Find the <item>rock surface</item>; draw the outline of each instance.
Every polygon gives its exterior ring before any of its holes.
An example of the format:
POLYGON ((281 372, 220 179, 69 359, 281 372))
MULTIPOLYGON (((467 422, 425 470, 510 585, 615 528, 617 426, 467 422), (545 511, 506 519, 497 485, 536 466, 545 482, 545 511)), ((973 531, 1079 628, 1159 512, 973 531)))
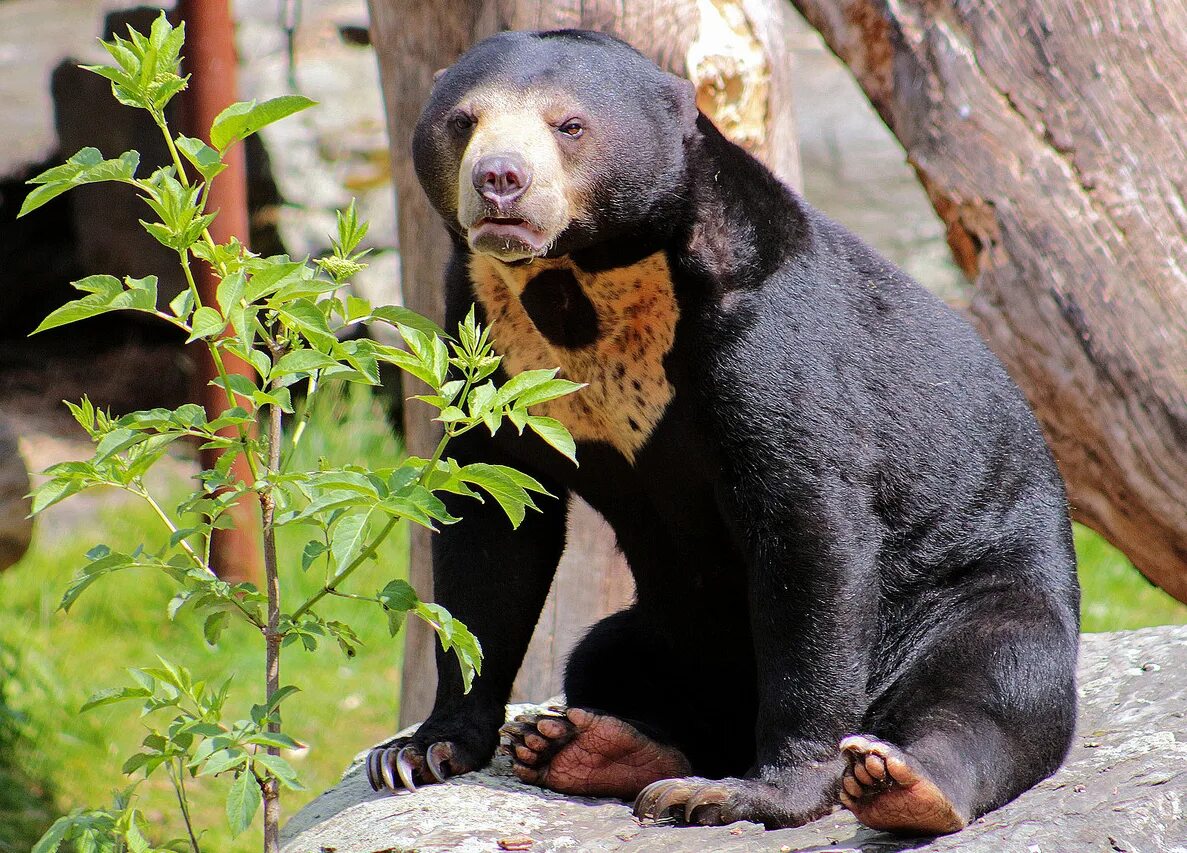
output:
POLYGON ((1187 853, 1187 625, 1084 636, 1080 668, 1081 707, 1077 736, 1067 763, 1055 776, 956 835, 932 839, 904 839, 864 829, 844 810, 798 829, 767 832, 747 822, 719 828, 682 828, 638 825, 627 805, 614 801, 567 797, 525 786, 512 776, 504 758, 489 769, 409 794, 376 794, 369 789, 358 757, 339 784, 300 811, 286 826, 284 853, 381 853, 455 851, 466 853, 518 849, 534 851, 619 851, 623 853, 675 853, 679 851, 796 851, 888 853, 903 850, 975 853, 1083 851, 1124 851, 1128 853, 1187 853))

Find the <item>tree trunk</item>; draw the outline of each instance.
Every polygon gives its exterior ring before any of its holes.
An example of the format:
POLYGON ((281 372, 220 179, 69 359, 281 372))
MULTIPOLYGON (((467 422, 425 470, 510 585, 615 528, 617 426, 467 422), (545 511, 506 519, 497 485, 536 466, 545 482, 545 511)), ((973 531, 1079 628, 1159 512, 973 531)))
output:
MULTIPOLYGON (((407 0, 370 0, 372 39, 379 57, 386 102, 398 207, 403 289, 408 306, 439 319, 443 311, 442 278, 449 252, 445 229, 415 181, 409 150, 412 129, 431 88, 433 72, 447 66, 476 41, 499 30, 575 27, 607 31, 626 39, 664 67, 696 81, 700 106, 732 137, 766 160, 784 180, 799 185, 798 159, 790 101, 791 55, 784 22, 789 11, 779 0, 647 0, 550 3, 543 0, 477 0, 436 4, 407 0)), ((596 619, 628 604, 634 588, 607 525, 585 504, 576 499, 571 510, 568 546, 515 688, 514 699, 543 698, 560 691, 560 671, 573 640, 596 619)), ((417 623, 408 624, 401 705, 402 723, 423 719, 431 707, 435 681, 432 634, 417 623)), ((438 439, 435 427, 415 405, 410 406, 405 426, 409 451, 427 457, 438 439)), ((422 595, 431 596, 428 535, 418 528, 413 534, 411 580, 422 595)))
POLYGON ((853 73, 905 150, 947 229, 957 261, 976 285, 972 318, 1033 403, 1065 477, 1075 517, 1104 534, 1151 580, 1180 600, 1187 601, 1187 136, 1187 6, 1180 0, 792 0, 853 73))

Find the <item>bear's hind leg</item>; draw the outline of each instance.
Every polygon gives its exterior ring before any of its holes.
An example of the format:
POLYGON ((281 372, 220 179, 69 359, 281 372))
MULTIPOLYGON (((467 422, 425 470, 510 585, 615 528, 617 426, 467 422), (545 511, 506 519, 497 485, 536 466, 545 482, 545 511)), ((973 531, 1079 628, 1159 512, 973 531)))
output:
POLYGON ((753 710, 747 711, 745 698, 723 694, 702 678, 670 665, 681 657, 648 624, 648 619, 633 607, 601 620, 583 639, 571 655, 565 676, 567 711, 524 716, 503 727, 516 773, 522 781, 568 794, 632 799, 651 782, 696 773, 737 772, 726 761, 744 766, 753 758, 751 745, 723 742, 720 733, 740 726, 748 733, 753 727, 753 710), (727 699, 719 709, 714 699, 727 699))
POLYGON ((838 744, 846 760, 840 796, 842 804, 871 828, 911 834, 939 834, 956 831, 983 814, 1004 804, 1052 773, 1064 758, 1075 726, 1076 616, 1038 591, 1032 595, 1014 590, 996 594, 972 613, 963 613, 953 628, 933 631, 928 646, 873 704, 863 723, 864 732, 846 737, 838 744))
POLYGON ((649 737, 629 722, 618 717, 578 707, 570 707, 564 713, 521 715, 502 729, 514 761, 513 770, 521 781, 570 795, 632 799, 646 786, 660 779, 685 776, 691 772, 690 762, 679 749, 649 737))
POLYGON ((902 750, 892 744, 869 737, 854 735, 841 740, 840 748, 848 764, 842 779, 841 803, 870 827, 891 831, 900 830, 916 834, 940 835, 956 831, 967 825, 969 819, 960 813, 929 775, 902 750))

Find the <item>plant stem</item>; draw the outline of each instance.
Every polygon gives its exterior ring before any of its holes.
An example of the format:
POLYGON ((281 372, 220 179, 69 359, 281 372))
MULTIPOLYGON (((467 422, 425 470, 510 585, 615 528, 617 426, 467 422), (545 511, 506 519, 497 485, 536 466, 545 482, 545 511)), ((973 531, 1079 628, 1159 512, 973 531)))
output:
MULTIPOLYGON (((207 341, 207 346, 221 381, 228 400, 229 408, 235 408, 238 404, 229 382, 229 377, 217 345, 217 341, 207 341)), ((196 310, 202 303, 196 283, 185 252, 179 252, 180 262, 190 289, 194 297, 196 310)), ((244 454, 254 481, 259 479, 258 467, 253 454, 246 449, 248 438, 247 431, 240 423, 237 427, 237 433, 240 440, 245 446, 244 454)))
POLYGON ((174 788, 192 849, 196 853, 202 853, 194 832, 184 785, 184 765, 179 757, 176 769, 170 764, 169 776, 174 788))
MULTIPOLYGON (((180 156, 167 125, 163 114, 152 111, 152 116, 164 137, 178 175, 179 182, 188 189, 190 184, 180 156)), ((208 228, 203 230, 203 237, 207 244, 213 248, 216 244, 208 228)), ((205 204, 205 196, 211 182, 207 182, 199 209, 200 214, 204 208, 205 204)))
MULTIPOLYGON (((144 487, 142 483, 137 482, 134 488, 126 488, 132 493, 146 500, 172 533, 177 533, 178 529, 168 515, 144 487)), ((209 565, 209 547, 210 537, 206 536, 206 555, 204 559, 196 553, 192 547, 184 539, 180 539, 178 543, 191 558, 199 569, 213 578, 218 576, 209 565)), ((236 605, 250 623, 259 628, 263 628, 252 612, 245 607, 239 600, 235 599, 236 605)))
POLYGON ((292 613, 290 618, 295 620, 305 613, 327 595, 335 593, 337 586, 341 583, 361 565, 375 553, 378 547, 387 537, 398 521, 399 517, 392 517, 372 541, 349 565, 338 573, 318 591, 312 595, 292 613))
MULTIPOLYGON (((295 620, 305 613, 327 595, 335 593, 338 586, 361 565, 375 553, 378 547, 387 537, 398 521, 398 517, 392 517, 380 532, 362 552, 318 591, 312 595, 292 613, 291 618, 295 620)), ((417 481, 417 485, 424 486, 440 460, 449 441, 459 433, 447 427, 434 452, 417 481)))
MULTIPOLYGON (((169 516, 143 486, 137 484, 136 488, 130 490, 134 494, 140 496, 149 504, 169 530, 171 534, 176 534, 178 529, 169 516)), ((212 576, 217 577, 215 573, 198 555, 185 539, 180 539, 178 543, 182 548, 194 561, 199 568, 212 576)))
MULTIPOLYGON (((266 648, 266 703, 269 707, 280 686, 280 660, 282 635, 279 629, 280 611, 280 591, 274 518, 276 506, 275 487, 270 482, 260 489, 264 546, 265 582, 268 601, 267 608, 268 613, 267 626, 264 633, 266 648)), ((262 785, 264 816, 264 853, 279 853, 280 806, 279 780, 269 774, 262 785)), ((268 404, 269 446, 267 469, 270 475, 279 470, 281 446, 281 409, 273 404, 268 404)), ((275 709, 267 730, 275 733, 280 731, 279 709, 275 709)), ((269 746, 267 752, 272 755, 280 755, 277 747, 269 746)))
POLYGON ((429 461, 426 465, 417 481, 418 485, 425 486, 430 475, 436 470, 436 466, 443 454, 444 450, 448 443, 455 435, 447 426, 429 461))

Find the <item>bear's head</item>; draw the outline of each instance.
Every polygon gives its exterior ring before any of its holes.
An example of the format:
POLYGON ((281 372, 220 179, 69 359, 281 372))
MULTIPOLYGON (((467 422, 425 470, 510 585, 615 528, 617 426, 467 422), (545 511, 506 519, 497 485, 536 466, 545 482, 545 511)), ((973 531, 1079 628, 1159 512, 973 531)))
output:
POLYGON ((621 40, 594 32, 563 30, 546 32, 502 32, 479 43, 439 76, 413 135, 413 156, 418 178, 436 209, 473 250, 509 263, 543 255, 557 257, 610 240, 670 227, 674 211, 684 200, 685 144, 694 136, 697 114, 693 85, 662 70, 621 40))

